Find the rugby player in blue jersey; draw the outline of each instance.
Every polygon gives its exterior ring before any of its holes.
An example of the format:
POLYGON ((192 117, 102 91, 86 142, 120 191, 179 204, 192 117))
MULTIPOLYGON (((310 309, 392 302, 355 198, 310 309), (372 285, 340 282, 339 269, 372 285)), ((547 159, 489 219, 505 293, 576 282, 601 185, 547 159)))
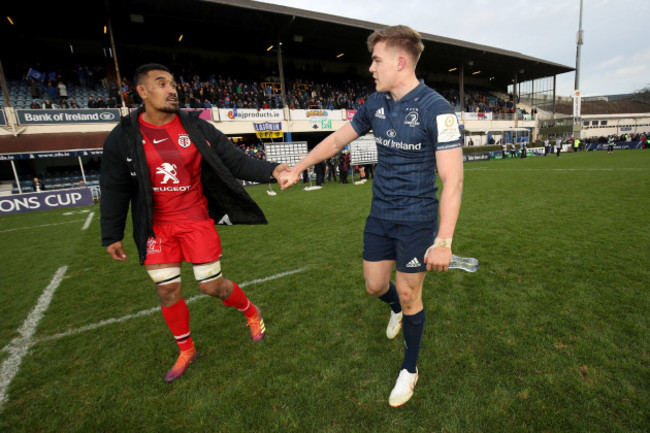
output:
POLYGON ((411 398, 418 378, 417 362, 425 323, 425 313, 422 301, 422 289, 426 271, 447 271, 452 257, 452 242, 461 202, 463 179, 462 154, 458 121, 450 104, 440 95, 417 78, 415 69, 424 47, 420 35, 406 26, 393 26, 374 32, 368 39, 368 48, 372 55, 371 72, 376 84, 376 92, 363 104, 351 121, 327 137, 280 179, 283 190, 298 182, 302 171, 336 154, 349 143, 372 130, 377 144, 378 162, 373 183, 373 195, 370 213, 364 231, 363 264, 366 291, 391 306, 391 316, 387 329, 387 338, 395 338, 403 326, 405 353, 399 376, 389 398, 389 404, 394 407, 404 404, 411 398), (441 199, 437 199, 436 169, 442 184, 441 199), (395 282, 390 281, 395 268, 395 282))

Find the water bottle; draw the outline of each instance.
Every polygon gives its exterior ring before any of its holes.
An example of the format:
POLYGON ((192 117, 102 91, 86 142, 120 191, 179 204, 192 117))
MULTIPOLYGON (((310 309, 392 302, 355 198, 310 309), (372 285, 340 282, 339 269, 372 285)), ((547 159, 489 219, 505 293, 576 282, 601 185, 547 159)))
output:
POLYGON ((464 270, 468 272, 476 272, 478 268, 478 260, 475 258, 467 257, 463 257, 457 256, 452 254, 452 257, 449 265, 449 269, 460 269, 464 270))

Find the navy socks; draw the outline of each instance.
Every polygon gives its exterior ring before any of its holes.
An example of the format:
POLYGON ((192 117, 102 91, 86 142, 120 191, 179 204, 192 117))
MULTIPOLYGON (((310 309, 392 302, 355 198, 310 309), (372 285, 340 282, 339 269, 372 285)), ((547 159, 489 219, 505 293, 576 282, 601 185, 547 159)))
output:
POLYGON ((394 313, 398 313, 402 311, 401 306, 396 288, 393 282, 391 280, 389 283, 389 288, 387 292, 383 295, 378 298, 389 305, 394 313))
POLYGON ((426 319, 425 316, 425 311, 424 309, 414 315, 403 315, 403 329, 405 349, 405 354, 402 369, 407 369, 411 373, 415 373, 422 337, 424 331, 426 319))

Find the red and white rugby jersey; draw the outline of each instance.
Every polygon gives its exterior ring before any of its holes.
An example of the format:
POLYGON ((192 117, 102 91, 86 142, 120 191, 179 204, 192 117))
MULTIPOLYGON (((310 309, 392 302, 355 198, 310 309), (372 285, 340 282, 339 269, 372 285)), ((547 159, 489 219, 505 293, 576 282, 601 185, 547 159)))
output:
POLYGON ((201 165, 202 157, 188 136, 177 115, 174 120, 167 124, 160 126, 151 125, 139 118, 140 130, 144 138, 143 143, 153 189, 154 224, 168 224, 204 221, 209 218, 207 210, 207 201, 202 191, 201 176, 201 165))

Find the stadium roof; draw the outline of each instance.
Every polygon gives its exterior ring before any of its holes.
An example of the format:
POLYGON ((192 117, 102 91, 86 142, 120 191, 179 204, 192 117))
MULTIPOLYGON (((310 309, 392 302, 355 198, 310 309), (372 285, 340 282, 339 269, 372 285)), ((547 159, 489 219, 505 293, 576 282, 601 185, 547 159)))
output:
MULTIPOLYGON (((190 48, 233 53, 250 56, 275 57, 274 51, 267 52, 267 48, 281 40, 285 60, 337 62, 357 65, 358 71, 365 71, 369 65, 369 54, 366 47, 366 39, 371 32, 386 25, 299 9, 247 0, 190 0, 186 1, 166 0, 106 0, 106 9, 96 8, 93 12, 90 3, 84 0, 71 0, 59 5, 14 1, 2 6, 16 24, 11 26, 5 19, 0 26, 2 40, 10 42, 1 60, 6 64, 21 57, 25 63, 30 55, 36 59, 48 53, 57 53, 61 61, 75 62, 84 49, 82 42, 91 50, 94 44, 110 48, 109 38, 101 32, 110 17, 114 32, 118 58, 130 77, 134 62, 140 62, 143 57, 132 53, 147 53, 141 47, 154 47, 181 56, 190 48), (61 49, 75 43, 76 55, 61 49), (81 12, 82 18, 73 18, 81 12)), ((449 70, 464 65, 466 80, 473 72, 481 71, 478 76, 498 88, 505 90, 517 73, 519 82, 571 72, 574 68, 558 64, 511 51, 430 34, 422 33, 426 48, 418 68, 418 75, 448 76, 451 81, 457 81, 458 72, 449 70)))

